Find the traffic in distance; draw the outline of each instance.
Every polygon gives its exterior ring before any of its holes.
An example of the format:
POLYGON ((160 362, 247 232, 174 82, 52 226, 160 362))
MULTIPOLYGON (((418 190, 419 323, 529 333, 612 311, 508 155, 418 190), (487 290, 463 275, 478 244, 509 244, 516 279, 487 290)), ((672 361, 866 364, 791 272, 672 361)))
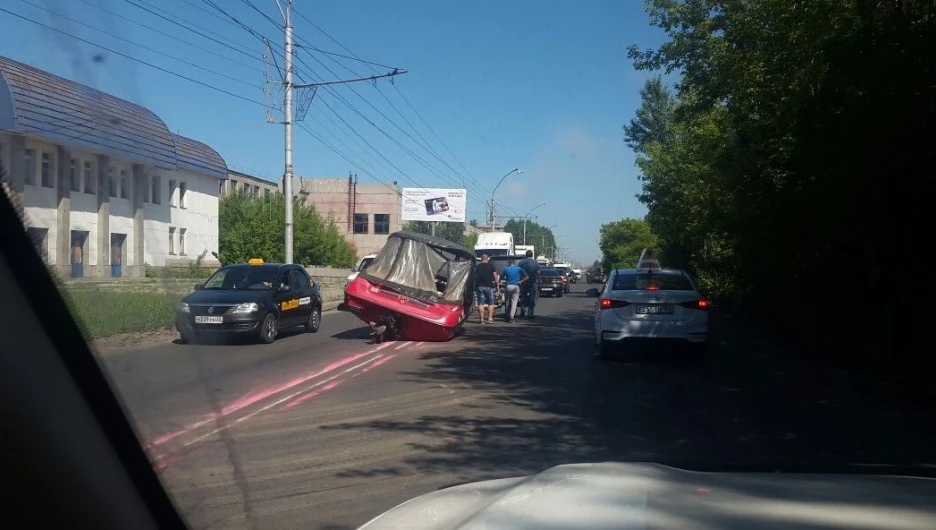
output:
MULTIPOLYGON (((518 255, 511 237, 494 232, 495 238, 480 238, 474 252, 438 237, 407 232, 392 233, 380 253, 364 256, 346 280, 344 300, 336 309, 352 313, 371 328, 375 343, 390 340, 447 341, 459 335, 480 304, 503 312, 503 319, 512 322, 514 317, 534 316, 534 308, 542 297, 564 297, 583 274, 569 263, 552 263, 543 256, 535 257, 532 245, 518 255), (486 301, 476 274, 481 262, 494 274, 493 301, 486 301), (510 298, 509 267, 523 266, 522 274, 531 287, 510 298)), ((224 265, 178 304, 175 322, 182 343, 192 343, 210 337, 247 337, 269 345, 285 329, 302 326, 309 332, 319 331, 323 304, 320 286, 301 265, 265 263, 262 259, 250 259, 248 263, 224 265)), ((649 342, 689 346, 699 360, 703 358, 709 343, 709 303, 687 271, 663 268, 652 249, 644 249, 634 269, 614 269, 605 274, 590 269, 585 280, 589 283, 602 282, 602 287, 587 289, 584 296, 597 299, 594 306, 594 338, 596 355, 603 360, 614 358, 630 343, 649 342)))

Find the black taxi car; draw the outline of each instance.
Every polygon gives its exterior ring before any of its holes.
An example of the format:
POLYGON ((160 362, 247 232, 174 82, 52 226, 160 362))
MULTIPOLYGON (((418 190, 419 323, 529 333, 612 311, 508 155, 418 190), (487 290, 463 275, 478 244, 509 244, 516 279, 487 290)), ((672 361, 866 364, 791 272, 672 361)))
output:
POLYGON ((231 264, 221 267, 203 284, 195 286, 195 291, 184 298, 177 307, 175 324, 183 343, 196 342, 203 336, 253 336, 262 343, 272 343, 280 330, 301 325, 311 332, 317 332, 321 323, 322 303, 320 287, 300 265, 266 263, 258 259, 251 259, 245 264, 231 264))

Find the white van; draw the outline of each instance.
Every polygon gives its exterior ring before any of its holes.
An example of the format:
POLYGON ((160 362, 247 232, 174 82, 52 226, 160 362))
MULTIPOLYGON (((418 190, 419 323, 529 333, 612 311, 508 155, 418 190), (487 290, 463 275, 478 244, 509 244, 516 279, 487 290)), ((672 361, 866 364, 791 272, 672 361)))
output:
POLYGON ((483 253, 489 256, 510 255, 515 255, 515 248, 513 234, 509 232, 486 232, 478 235, 478 239, 475 245, 475 255, 479 258, 483 253))
POLYGON ((359 261, 355 267, 354 272, 348 276, 345 283, 345 288, 356 278, 359 273, 370 265, 373 261, 376 258, 377 254, 368 254, 359 260, 359 261))

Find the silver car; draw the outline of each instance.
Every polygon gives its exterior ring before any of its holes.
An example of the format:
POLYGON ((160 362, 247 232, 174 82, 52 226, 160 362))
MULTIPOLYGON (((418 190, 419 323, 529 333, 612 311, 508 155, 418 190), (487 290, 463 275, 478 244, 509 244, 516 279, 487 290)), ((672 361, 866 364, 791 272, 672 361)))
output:
POLYGON ((662 269, 650 268, 613 270, 603 288, 589 290, 589 295, 598 297, 594 314, 596 347, 601 358, 605 359, 611 356, 615 347, 631 339, 675 342, 693 346, 701 350, 707 348, 709 336, 709 303, 700 293, 691 277, 682 270, 662 269))

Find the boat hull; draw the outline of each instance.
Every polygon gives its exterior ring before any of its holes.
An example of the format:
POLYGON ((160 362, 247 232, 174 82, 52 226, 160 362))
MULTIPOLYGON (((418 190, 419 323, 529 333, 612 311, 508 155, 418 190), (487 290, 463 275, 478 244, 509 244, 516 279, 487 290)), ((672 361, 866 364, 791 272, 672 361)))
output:
POLYGON ((353 313, 364 322, 376 327, 383 325, 387 327, 387 339, 436 342, 447 342, 460 332, 468 309, 461 305, 434 303, 420 301, 383 286, 372 283, 360 275, 345 288, 345 300, 337 309, 353 313))

